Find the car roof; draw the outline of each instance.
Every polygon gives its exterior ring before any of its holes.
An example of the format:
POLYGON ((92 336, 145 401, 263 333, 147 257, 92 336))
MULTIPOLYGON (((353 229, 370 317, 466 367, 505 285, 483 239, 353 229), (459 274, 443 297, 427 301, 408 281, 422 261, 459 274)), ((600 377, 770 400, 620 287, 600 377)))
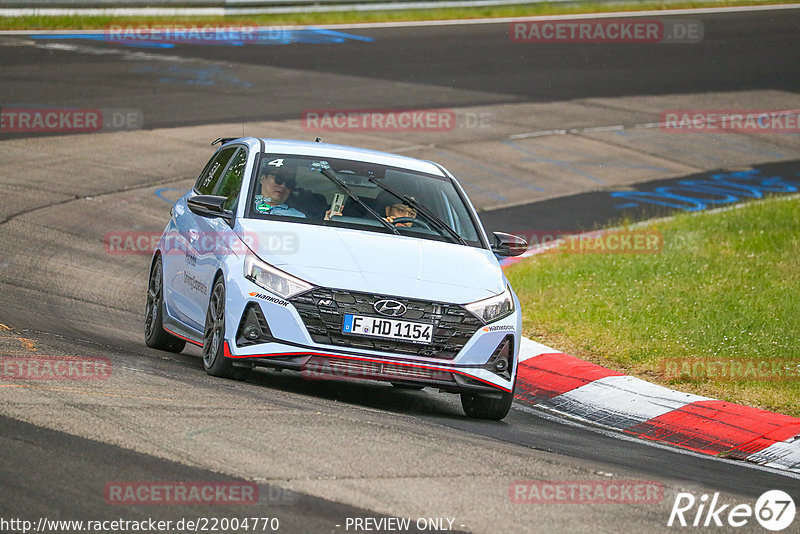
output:
MULTIPOLYGON (((266 153, 301 155, 355 160, 384 165, 403 168, 440 176, 445 176, 441 168, 432 162, 395 154, 349 146, 316 142, 268 138, 259 138, 264 143, 266 153)), ((258 138, 250 138, 255 142, 258 138)))

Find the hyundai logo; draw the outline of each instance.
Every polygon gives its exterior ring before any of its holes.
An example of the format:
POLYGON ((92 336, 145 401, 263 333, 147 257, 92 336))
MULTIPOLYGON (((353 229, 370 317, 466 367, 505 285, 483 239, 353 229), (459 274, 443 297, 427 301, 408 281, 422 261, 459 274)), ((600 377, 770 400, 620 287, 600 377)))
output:
POLYGON ((373 308, 379 313, 386 316, 397 317, 404 315, 408 308, 402 303, 395 300, 387 299, 383 299, 374 303, 373 308))

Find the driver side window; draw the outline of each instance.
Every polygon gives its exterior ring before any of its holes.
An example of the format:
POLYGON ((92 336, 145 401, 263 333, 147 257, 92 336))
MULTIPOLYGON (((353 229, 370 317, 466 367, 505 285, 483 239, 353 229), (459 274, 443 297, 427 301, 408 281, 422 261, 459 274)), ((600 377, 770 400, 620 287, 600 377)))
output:
POLYGON ((214 190, 213 194, 219 196, 224 196, 228 199, 223 206, 226 210, 233 210, 238 199, 247 161, 247 151, 243 148, 239 148, 231 160, 221 179, 218 182, 214 190))
POLYGON ((199 177, 195 185, 195 190, 202 195, 211 195, 222 173, 231 157, 237 149, 237 147, 230 147, 219 151, 209 162, 199 177))

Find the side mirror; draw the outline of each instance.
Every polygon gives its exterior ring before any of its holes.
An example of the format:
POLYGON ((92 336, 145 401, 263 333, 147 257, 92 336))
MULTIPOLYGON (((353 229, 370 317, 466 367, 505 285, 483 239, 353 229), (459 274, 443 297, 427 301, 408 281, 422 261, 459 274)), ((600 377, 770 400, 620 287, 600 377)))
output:
POLYGON ((227 210, 222 206, 228 201, 227 197, 222 196, 204 195, 197 195, 187 199, 187 204, 190 210, 195 214, 203 217, 216 218, 221 218, 226 221, 229 225, 233 223, 233 213, 227 210))
POLYGON ((524 253, 528 249, 528 244, 526 240, 518 236, 501 232, 493 232, 494 242, 492 246, 492 251, 498 256, 505 257, 518 256, 524 253))

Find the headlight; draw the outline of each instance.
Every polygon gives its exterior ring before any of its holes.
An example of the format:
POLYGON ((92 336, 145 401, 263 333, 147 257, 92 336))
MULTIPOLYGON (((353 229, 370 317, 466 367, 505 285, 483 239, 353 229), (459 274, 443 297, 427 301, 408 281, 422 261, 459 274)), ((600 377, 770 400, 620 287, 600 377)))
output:
POLYGON ((245 259, 244 268, 244 276, 248 279, 267 290, 285 299, 288 299, 295 295, 312 289, 312 285, 302 280, 269 265, 261 260, 253 254, 248 252, 245 259))
POLYGON ((509 315, 514 311, 514 305, 512 296, 509 286, 505 291, 498 295, 472 303, 463 306, 486 324, 487 323, 500 319, 509 315))

